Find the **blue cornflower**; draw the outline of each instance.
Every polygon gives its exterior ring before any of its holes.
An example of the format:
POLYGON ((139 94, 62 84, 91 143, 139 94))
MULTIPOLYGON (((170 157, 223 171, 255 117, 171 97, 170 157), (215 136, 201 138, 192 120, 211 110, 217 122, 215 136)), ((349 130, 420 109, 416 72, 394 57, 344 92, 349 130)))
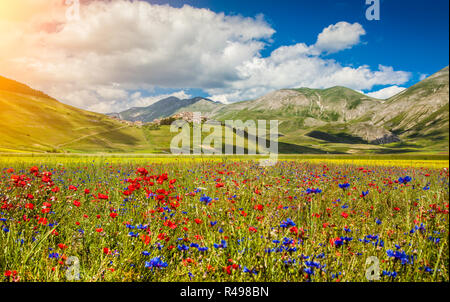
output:
POLYGON ((399 251, 387 250, 387 255, 390 257, 400 260, 403 265, 406 264, 413 264, 414 262, 414 257, 410 255, 408 255, 403 251, 399 251))
POLYGON ((292 226, 296 226, 296 224, 289 218, 287 218, 286 221, 282 221, 282 224, 281 222, 280 227, 285 228, 292 226))
POLYGON ((391 272, 383 270, 385 271, 382 272, 383 276, 389 276, 393 278, 396 278, 398 274, 397 273, 396 271, 391 272))
POLYGON ((434 270, 430 267, 426 266, 422 267, 420 267, 419 270, 424 270, 425 272, 432 273, 433 271, 434 270))
POLYGON ((283 243, 282 244, 286 246, 288 246, 294 243, 294 240, 290 238, 285 237, 283 240, 283 243))
POLYGON ((50 253, 48 257, 51 258, 58 259, 59 258, 59 254, 57 253, 50 253))
POLYGON ((309 267, 312 267, 321 268, 321 266, 319 262, 309 261, 305 261, 305 265, 309 267))
POLYGON ((404 176, 406 177, 400 177, 398 180, 399 183, 405 184, 411 181, 413 179, 409 176, 404 176))
POLYGON ((185 251, 189 250, 189 247, 183 244, 184 245, 178 245, 177 249, 181 251, 185 251))
POLYGON ((349 183, 345 183, 343 184, 339 184, 339 187, 345 190, 346 189, 350 187, 350 184, 349 183))
POLYGON ((221 240, 221 244, 218 244, 214 243, 214 247, 217 249, 220 248, 224 249, 227 248, 227 242, 225 240, 221 240))
POLYGON ((440 238, 429 236, 428 239, 429 240, 436 244, 438 244, 440 242, 440 238))
POLYGON ((306 191, 307 194, 317 194, 322 192, 323 191, 317 188, 313 189, 308 188, 306 191))
POLYGON ((338 238, 334 240, 334 244, 337 248, 338 247, 344 244, 344 241, 340 238, 338 238))
POLYGON ((212 200, 212 198, 203 194, 200 198, 200 201, 205 203, 207 206, 212 200))
POLYGON ((162 257, 155 257, 149 261, 145 262, 145 267, 148 268, 152 268, 150 269, 157 268, 164 268, 168 266, 169 265, 160 258, 162 257))
POLYGON ((249 269, 245 266, 244 265, 243 272, 246 273, 251 273, 256 275, 259 273, 254 269, 251 270, 249 269))

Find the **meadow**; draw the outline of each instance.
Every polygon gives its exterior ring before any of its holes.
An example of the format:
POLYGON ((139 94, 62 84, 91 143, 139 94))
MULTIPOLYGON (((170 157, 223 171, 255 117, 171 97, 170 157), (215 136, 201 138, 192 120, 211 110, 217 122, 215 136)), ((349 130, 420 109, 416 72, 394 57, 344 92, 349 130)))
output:
POLYGON ((110 156, 81 156, 0 156, 0 280, 4 282, 45 281, 139 281, 152 282, 187 281, 348 282, 367 282, 368 278, 377 282, 449 281, 449 184, 448 159, 406 158, 281 157, 274 167, 261 167, 256 157, 180 157, 110 156))

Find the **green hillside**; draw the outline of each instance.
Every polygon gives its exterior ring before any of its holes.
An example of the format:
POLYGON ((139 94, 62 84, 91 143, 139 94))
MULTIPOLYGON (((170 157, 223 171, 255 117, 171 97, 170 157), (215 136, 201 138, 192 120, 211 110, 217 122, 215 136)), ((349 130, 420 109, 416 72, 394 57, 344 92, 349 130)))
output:
MULTIPOLYGON (((152 127, 148 126, 140 127, 130 126, 104 115, 86 111, 63 104, 39 91, 0 76, 0 152, 54 152, 88 153, 113 152, 154 153, 170 153, 170 145, 172 138, 178 133, 171 133, 169 126, 152 127)), ((247 138, 243 138, 245 149, 257 150, 256 146, 248 142, 247 138)), ((203 139, 211 133, 202 133, 203 139)), ((233 134, 234 139, 236 142, 236 134, 233 134)))
POLYGON ((266 119, 275 118, 282 121, 288 121, 291 126, 295 129, 308 127, 329 122, 343 122, 357 118, 363 115, 364 113, 380 104, 381 101, 374 99, 347 88, 343 87, 333 87, 328 89, 311 89, 307 88, 291 89, 287 89, 276 91, 256 100, 231 104, 220 109, 217 113, 215 117, 220 120, 233 119, 246 119, 250 118, 261 119, 266 119))
POLYGON ((449 135, 449 68, 447 67, 413 86, 401 93, 387 100, 372 116, 375 124, 380 125, 389 130, 395 133, 406 143, 412 144, 421 149, 439 149, 448 151, 449 135))
POLYGON ((94 150, 113 151, 123 151, 148 147, 147 142, 141 130, 120 123, 104 115, 82 110, 63 104, 48 96, 25 85, 0 77, 0 151, 13 151, 20 150, 25 151, 52 152, 73 151, 82 152, 94 150))
POLYGON ((448 152, 449 132, 449 83, 448 66, 442 70, 388 100, 378 100, 347 88, 338 86, 326 89, 317 89, 303 88, 278 90, 255 100, 234 103, 221 108, 215 113, 215 118, 221 121, 230 120, 279 120, 280 142, 292 145, 311 148, 329 153, 367 153, 448 152))

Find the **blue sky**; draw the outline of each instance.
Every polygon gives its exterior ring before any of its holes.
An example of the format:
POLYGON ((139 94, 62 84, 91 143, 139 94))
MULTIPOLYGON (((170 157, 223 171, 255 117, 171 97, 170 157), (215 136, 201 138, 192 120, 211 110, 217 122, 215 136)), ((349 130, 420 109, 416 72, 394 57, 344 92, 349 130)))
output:
POLYGON ((57 8, 47 0, 21 0, 16 3, 15 12, 0 14, 0 63, 2 75, 21 81, 45 92, 68 104, 81 108, 102 113, 121 111, 131 107, 144 107, 171 95, 183 98, 202 96, 226 103, 254 99, 278 89, 303 87, 316 88, 327 88, 338 85, 348 87, 377 98, 384 99, 396 94, 448 65, 449 49, 449 0, 380 0, 380 21, 366 19, 366 11, 369 7, 364 0, 124 0, 105 1, 101 0, 83 0, 76 16, 70 15, 78 11, 72 5, 61 2, 57 8))
POLYGON ((171 0, 150 0, 146 2, 157 4, 168 4, 175 7, 181 7, 186 4, 196 7, 209 9, 231 15, 236 14, 248 17, 253 17, 259 14, 263 14, 266 20, 276 31, 273 37, 273 43, 262 52, 263 57, 269 55, 271 51, 282 45, 286 45, 302 42, 313 44, 317 38, 317 34, 325 27, 340 21, 357 22, 363 26, 367 33, 362 40, 362 44, 352 48, 333 55, 336 60, 346 65, 361 65, 366 64, 374 68, 381 64, 412 72, 413 76, 406 86, 410 86, 418 81, 421 74, 431 75, 449 64, 449 0, 380 0, 380 20, 367 20, 365 16, 366 9, 371 5, 366 5, 364 0, 322 0, 318 1, 304 0, 171 0))

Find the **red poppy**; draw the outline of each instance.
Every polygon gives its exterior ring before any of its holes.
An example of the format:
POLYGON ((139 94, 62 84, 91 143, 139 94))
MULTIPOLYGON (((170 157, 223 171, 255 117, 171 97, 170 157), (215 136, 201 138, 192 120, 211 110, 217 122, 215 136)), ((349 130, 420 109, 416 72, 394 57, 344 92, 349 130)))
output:
POLYGON ((256 206, 255 204, 254 209, 259 211, 263 211, 264 207, 263 205, 259 204, 257 205, 256 206))
POLYGON ((109 199, 109 196, 104 194, 100 194, 100 192, 98 195, 98 199, 106 200, 109 199))

